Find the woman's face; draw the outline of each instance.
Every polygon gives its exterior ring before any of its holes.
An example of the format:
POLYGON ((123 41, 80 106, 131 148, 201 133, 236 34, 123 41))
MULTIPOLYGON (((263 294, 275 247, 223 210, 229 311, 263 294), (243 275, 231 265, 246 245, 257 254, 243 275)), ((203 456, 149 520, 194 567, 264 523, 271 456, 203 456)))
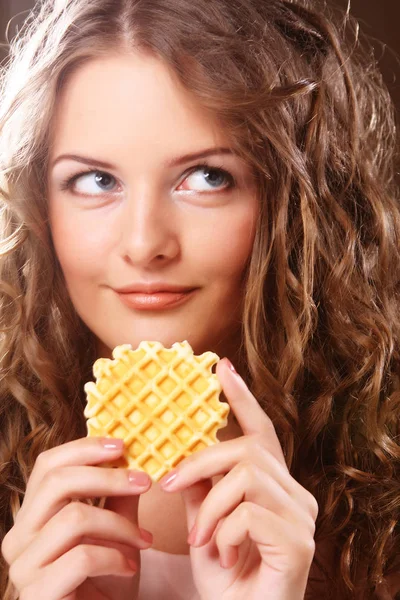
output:
POLYGON ((196 352, 212 350, 229 356, 240 330, 243 273, 252 248, 258 205, 251 169, 231 151, 221 131, 178 84, 160 60, 139 54, 104 58, 88 63, 71 75, 60 94, 53 123, 48 180, 49 215, 53 241, 71 299, 79 315, 99 340, 99 355, 108 356, 115 345, 130 343, 135 347, 143 340, 157 340, 167 345, 187 339, 196 352))

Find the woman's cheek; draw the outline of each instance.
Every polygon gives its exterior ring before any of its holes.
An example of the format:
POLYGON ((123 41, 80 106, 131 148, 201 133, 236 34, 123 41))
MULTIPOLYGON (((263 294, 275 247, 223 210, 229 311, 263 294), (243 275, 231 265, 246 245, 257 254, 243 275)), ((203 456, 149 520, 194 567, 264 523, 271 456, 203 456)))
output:
POLYGON ((90 215, 89 211, 85 214, 53 213, 51 226, 54 244, 59 261, 66 277, 70 274, 77 275, 86 273, 89 275, 98 269, 104 267, 104 260, 109 254, 113 241, 112 235, 113 227, 105 218, 101 220, 90 215))
POLYGON ((242 271, 251 253, 255 234, 255 217, 254 212, 249 210, 242 211, 226 211, 213 221, 209 220, 201 227, 201 221, 197 221, 197 229, 191 237, 191 244, 197 256, 201 258, 202 264, 225 274, 236 275, 242 271))
POLYGON ((224 221, 214 228, 209 240, 208 249, 204 249, 205 255, 222 269, 225 273, 233 275, 241 273, 251 253, 254 240, 254 218, 246 213, 234 218, 233 214, 224 221))

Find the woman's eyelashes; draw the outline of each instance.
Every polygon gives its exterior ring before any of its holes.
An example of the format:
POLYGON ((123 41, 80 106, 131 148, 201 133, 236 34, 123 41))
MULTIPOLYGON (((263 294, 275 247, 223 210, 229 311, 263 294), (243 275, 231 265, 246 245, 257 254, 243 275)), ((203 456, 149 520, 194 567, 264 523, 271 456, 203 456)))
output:
POLYGON ((114 192, 113 186, 109 184, 116 181, 115 177, 106 172, 98 170, 83 170, 61 182, 60 187, 60 191, 70 191, 78 195, 94 196, 101 195, 98 192, 108 195, 114 192), (79 181, 82 184, 78 187, 76 185, 79 181))
MULTIPOLYGON (((207 164, 201 164, 191 168, 189 172, 185 174, 183 179, 179 185, 176 191, 187 191, 193 193, 205 193, 216 192, 220 193, 231 189, 236 186, 235 177, 225 169, 207 164)), ((110 195, 116 193, 114 189, 117 183, 116 177, 104 171, 98 170, 83 170, 61 182, 60 187, 60 191, 69 191, 78 195, 89 196, 110 195)))
POLYGON ((193 168, 186 176, 182 183, 192 180, 194 182, 189 187, 184 189, 184 191, 202 192, 219 191, 217 190, 225 191, 234 187, 235 187, 236 183, 233 175, 221 167, 213 166, 206 164, 201 164, 193 168), (203 175, 199 176, 199 175, 202 171, 203 175))

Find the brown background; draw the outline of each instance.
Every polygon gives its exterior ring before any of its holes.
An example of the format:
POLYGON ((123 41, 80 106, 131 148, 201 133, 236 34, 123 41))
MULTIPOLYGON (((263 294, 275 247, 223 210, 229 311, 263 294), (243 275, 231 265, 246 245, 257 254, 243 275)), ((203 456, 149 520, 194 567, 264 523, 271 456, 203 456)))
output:
MULTIPOLYGON (((351 0, 351 11, 359 20, 364 31, 371 37, 377 40, 374 44, 377 57, 380 57, 380 63, 385 78, 397 106, 398 112, 400 110, 400 36, 398 32, 400 21, 400 0, 351 0)), ((0 0, 0 42, 5 42, 5 31, 8 21, 22 11, 28 10, 34 5, 34 0, 0 0)), ((15 27, 23 20, 24 14, 12 19, 11 33, 15 31, 15 27)), ((328 0, 329 3, 347 7, 347 0, 328 0)), ((5 56, 5 50, 0 48, 0 57, 5 56)))

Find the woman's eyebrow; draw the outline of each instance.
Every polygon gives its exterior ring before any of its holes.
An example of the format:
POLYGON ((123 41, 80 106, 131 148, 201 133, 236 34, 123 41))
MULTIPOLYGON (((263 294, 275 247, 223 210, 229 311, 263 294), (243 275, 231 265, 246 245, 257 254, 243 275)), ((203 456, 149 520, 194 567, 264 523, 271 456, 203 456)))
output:
MULTIPOLYGON (((195 160, 207 157, 213 155, 230 154, 234 155, 235 153, 232 149, 223 147, 219 147, 215 148, 210 148, 197 152, 188 154, 168 160, 164 164, 165 167, 173 167, 195 160)), ((73 154, 62 154, 53 161, 51 168, 52 170, 61 160, 71 160, 83 163, 92 166, 97 166, 108 169, 117 169, 117 167, 113 164, 90 157, 73 154)))

